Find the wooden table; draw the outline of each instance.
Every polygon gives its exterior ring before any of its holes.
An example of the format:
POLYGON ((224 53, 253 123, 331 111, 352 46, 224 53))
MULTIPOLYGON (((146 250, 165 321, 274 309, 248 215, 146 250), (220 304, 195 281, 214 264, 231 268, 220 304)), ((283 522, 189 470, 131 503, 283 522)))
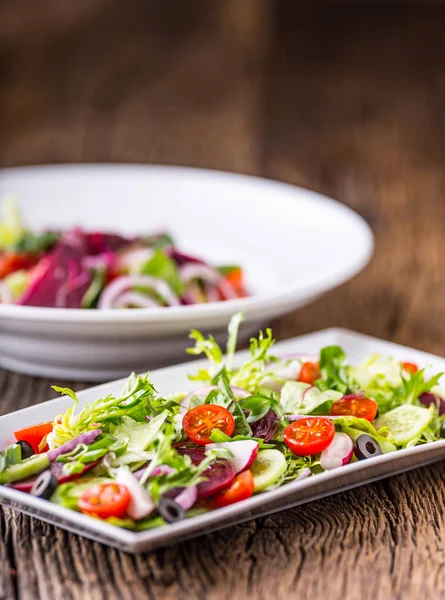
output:
MULTIPOLYGON (((373 262, 360 276, 311 305, 272 324, 280 339, 335 324, 445 355, 443 263, 445 256, 445 79, 444 4, 301 3, 242 0, 139 1, 111 3, 106 0, 4 0, 0 5, 0 166, 48 162, 127 161, 194 165, 261 175, 302 185, 340 199, 366 217, 375 231, 377 246, 373 262)), ((424 599, 445 597, 445 581, 441 575, 445 557, 445 464, 432 466, 140 557, 127 556, 8 510, 0 511, 0 597, 84 599, 159 598, 356 599, 424 599)), ((45 399, 51 395, 48 381, 3 372, 0 376, 0 411, 4 413, 45 399)))

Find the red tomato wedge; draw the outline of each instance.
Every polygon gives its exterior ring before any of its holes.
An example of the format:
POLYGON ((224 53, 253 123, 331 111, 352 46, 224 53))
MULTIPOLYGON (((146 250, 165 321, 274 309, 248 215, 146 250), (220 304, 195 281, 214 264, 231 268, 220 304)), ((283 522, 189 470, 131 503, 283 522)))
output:
POLYGON ((45 451, 49 448, 46 446, 39 451, 39 446, 44 438, 52 431, 53 427, 53 421, 50 422, 46 422, 35 425, 30 426, 20 430, 14 432, 14 435, 17 441, 26 441, 31 445, 33 449, 36 454, 45 451))
POLYGON ((237 475, 231 485, 226 489, 213 498, 212 505, 217 508, 219 508, 230 505, 251 497, 254 490, 254 479, 251 471, 247 470, 237 475))
POLYGON ((114 517, 122 518, 125 514, 131 499, 130 493, 127 487, 121 484, 115 482, 95 484, 81 495, 78 501, 79 508, 83 513, 103 519, 114 517))
POLYGON ((7 252, 9 253, 0 254, 0 279, 4 278, 14 272, 21 269, 27 269, 33 265, 35 261, 31 259, 28 255, 16 252, 7 252))
POLYGON ((201 446, 211 443, 210 436, 214 430, 219 430, 229 436, 231 436, 235 428, 235 422, 233 416, 228 410, 221 406, 213 404, 204 404, 191 409, 184 415, 182 423, 183 428, 186 434, 192 441, 201 446))
POLYGON ((320 378, 320 372, 318 363, 309 362, 305 362, 302 366, 298 379, 298 381, 306 383, 312 386, 316 380, 320 378))
POLYGON ((310 456, 318 454, 328 447, 334 438, 335 430, 334 422, 326 417, 304 417, 293 422, 285 428, 283 435, 285 443, 293 453, 299 456, 310 456))
POLYGON ((419 370, 418 366, 414 363, 410 362, 403 362, 402 365, 403 369, 414 374, 415 373, 419 370))
POLYGON ((232 270, 228 273, 225 276, 226 281, 232 286, 236 293, 238 297, 243 298, 247 296, 244 281, 244 274, 242 268, 237 268, 232 270))
POLYGON ((377 414, 378 406, 377 402, 371 399, 358 397, 356 398, 350 398, 344 397, 333 403, 331 410, 331 415, 335 416, 350 415, 359 418, 363 418, 371 422, 374 420, 377 414))

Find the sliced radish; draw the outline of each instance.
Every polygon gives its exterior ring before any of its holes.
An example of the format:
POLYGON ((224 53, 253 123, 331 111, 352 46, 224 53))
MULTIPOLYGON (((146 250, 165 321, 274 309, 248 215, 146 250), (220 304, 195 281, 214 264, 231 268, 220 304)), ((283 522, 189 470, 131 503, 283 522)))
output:
POLYGON ((203 474, 206 480, 198 484, 198 499, 206 498, 215 494, 228 486, 232 482, 235 477, 235 471, 227 460, 222 459, 214 462, 203 474))
MULTIPOLYGON (((216 386, 204 386, 193 391, 188 394, 181 402, 181 407, 188 410, 191 400, 195 395, 204 399, 209 395, 211 391, 219 389, 216 386)), ((236 399, 243 399, 251 395, 249 392, 243 389, 236 386, 231 386, 231 389, 236 399)))
POLYGON ((131 499, 127 511, 128 515, 135 520, 141 519, 149 515, 155 509, 155 504, 151 497, 139 482, 135 476, 125 467, 121 467, 117 472, 116 481, 126 486, 131 495, 131 499))
POLYGON ((351 438, 345 433, 338 432, 334 434, 334 438, 330 445, 320 454, 320 464, 323 469, 328 470, 340 467, 349 463, 351 460, 353 452, 353 443, 351 438))
POLYGON ((206 444, 206 450, 217 449, 221 448, 228 449, 233 454, 232 458, 227 459, 237 474, 247 469, 253 462, 257 456, 259 447, 258 441, 250 440, 241 440, 229 442, 206 444))

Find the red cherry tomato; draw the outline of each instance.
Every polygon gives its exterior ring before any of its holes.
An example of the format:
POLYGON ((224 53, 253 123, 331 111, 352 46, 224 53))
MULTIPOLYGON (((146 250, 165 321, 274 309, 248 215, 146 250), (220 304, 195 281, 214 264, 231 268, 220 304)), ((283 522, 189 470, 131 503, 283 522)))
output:
POLYGON ((375 419, 378 408, 378 404, 374 400, 366 398, 348 398, 344 397, 333 403, 331 410, 331 415, 335 416, 350 415, 359 418, 363 418, 371 422, 375 419))
POLYGON ((213 404, 204 404, 191 409, 184 415, 182 423, 183 428, 187 436, 194 442, 199 445, 203 446, 211 442, 210 436, 213 431, 217 429, 229 436, 231 436, 235 428, 235 422, 233 416, 228 410, 221 406, 213 404))
POLYGON ((85 491, 80 497, 78 501, 79 508, 83 513, 103 519, 114 517, 122 518, 125 514, 131 499, 130 493, 127 487, 121 484, 114 482, 107 482, 94 485, 85 491))
POLYGON ((17 252, 7 252, 9 253, 0 254, 0 279, 4 278, 10 274, 18 270, 22 269, 26 269, 32 266, 36 262, 32 258, 25 254, 17 252))
POLYGON ((214 497, 212 503, 213 507, 220 508, 240 501, 251 497, 254 490, 254 479, 251 471, 247 470, 237 475, 229 487, 214 497))
POLYGON ((26 441, 31 445, 33 449, 36 454, 40 452, 46 451, 48 447, 46 445, 41 449, 39 449, 43 439, 52 431, 53 427, 53 421, 49 422, 46 422, 35 425, 30 426, 20 430, 14 432, 15 437, 17 441, 26 441))
POLYGON ((417 365, 415 363, 407 362, 403 362, 402 365, 403 369, 414 374, 415 373, 419 370, 417 365))
POLYGON ((319 367, 318 363, 309 362, 305 362, 302 366, 298 379, 298 381, 306 383, 312 386, 316 380, 320 378, 320 374, 319 367))
POLYGON ((304 417, 293 422, 285 428, 283 435, 285 443, 293 453, 299 456, 315 455, 327 448, 334 438, 335 430, 334 423, 329 419, 325 417, 304 417))

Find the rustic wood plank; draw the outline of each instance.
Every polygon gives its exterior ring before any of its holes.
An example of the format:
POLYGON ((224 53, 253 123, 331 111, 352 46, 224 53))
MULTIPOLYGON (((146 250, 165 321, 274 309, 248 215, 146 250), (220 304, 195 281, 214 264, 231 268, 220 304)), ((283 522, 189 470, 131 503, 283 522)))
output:
MULTIPOLYGON (((443 79, 445 6, 439 5, 359 4, 221 1, 107 3, 42 0, 25 13, 23 0, 0 3, 0 166, 45 162, 113 160, 189 164, 266 175, 306 186, 339 198, 366 216, 374 227, 378 246, 374 260, 362 275, 299 312, 277 321, 275 330, 279 339, 331 325, 341 325, 444 354, 442 286, 444 159, 443 79)), ((440 576, 444 562, 445 466, 440 464, 135 558, 7 510, 0 510, 0 598, 163 598, 313 598, 413 599, 445 596, 445 585, 440 576)), ((8 412, 43 400, 52 395, 49 381, 2 372, 0 376, 0 412, 8 412)))

